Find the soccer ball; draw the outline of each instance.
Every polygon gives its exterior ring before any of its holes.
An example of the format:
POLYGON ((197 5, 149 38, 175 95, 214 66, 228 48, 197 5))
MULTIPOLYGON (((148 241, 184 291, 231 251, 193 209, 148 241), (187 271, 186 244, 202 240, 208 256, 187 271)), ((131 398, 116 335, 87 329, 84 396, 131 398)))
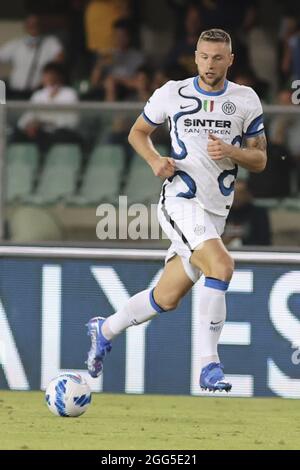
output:
POLYGON ((60 375, 52 380, 49 384, 46 390, 45 397, 49 410, 57 416, 66 417, 76 417, 82 415, 87 409, 91 401, 91 391, 89 386, 83 378, 78 374, 70 373, 66 373, 60 375))

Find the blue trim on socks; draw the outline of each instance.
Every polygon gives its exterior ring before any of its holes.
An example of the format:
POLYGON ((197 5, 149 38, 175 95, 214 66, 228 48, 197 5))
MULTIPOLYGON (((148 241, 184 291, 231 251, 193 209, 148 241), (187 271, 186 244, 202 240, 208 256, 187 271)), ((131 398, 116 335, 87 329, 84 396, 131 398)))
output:
POLYGON ((206 276, 204 285, 207 287, 223 291, 227 291, 229 284, 229 282, 223 281, 215 278, 209 277, 207 277, 206 276))
POLYGON ((156 302, 154 298, 153 291, 154 291, 154 287, 150 292, 150 296, 149 297, 152 308, 158 313, 161 313, 166 311, 160 307, 156 302))
POLYGON ((104 323, 106 319, 101 323, 99 330, 99 334, 101 339, 105 345, 107 345, 111 344, 111 341, 109 340, 103 335, 102 330, 102 326, 104 323))

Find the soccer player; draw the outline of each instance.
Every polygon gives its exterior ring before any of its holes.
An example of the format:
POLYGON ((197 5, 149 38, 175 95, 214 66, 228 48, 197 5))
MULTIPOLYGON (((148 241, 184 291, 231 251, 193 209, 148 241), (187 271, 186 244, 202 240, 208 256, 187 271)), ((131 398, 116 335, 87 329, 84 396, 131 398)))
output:
POLYGON ((148 321, 157 315, 176 308, 180 300, 203 274, 204 282, 198 284, 200 303, 200 359, 201 371, 199 384, 202 389, 228 391, 233 387, 225 378, 218 354, 217 347, 226 316, 225 296, 234 270, 234 262, 220 238, 233 200, 234 184, 239 165, 253 172, 260 172, 264 170, 267 158, 262 109, 259 98, 250 87, 238 85, 226 79, 227 72, 233 61, 230 36, 224 30, 212 29, 201 33, 195 54, 199 75, 182 81, 170 81, 155 91, 130 131, 129 141, 138 154, 149 164, 155 175, 164 179, 158 210, 159 220, 162 228, 172 242, 167 254, 164 272, 155 288, 142 291, 135 295, 116 313, 106 318, 98 317, 92 318, 87 325, 92 340, 87 362, 90 375, 95 378, 102 372, 104 356, 111 350, 111 341, 128 327, 148 321), (171 157, 161 156, 152 144, 151 135, 159 125, 163 124, 168 119, 172 148, 171 157))

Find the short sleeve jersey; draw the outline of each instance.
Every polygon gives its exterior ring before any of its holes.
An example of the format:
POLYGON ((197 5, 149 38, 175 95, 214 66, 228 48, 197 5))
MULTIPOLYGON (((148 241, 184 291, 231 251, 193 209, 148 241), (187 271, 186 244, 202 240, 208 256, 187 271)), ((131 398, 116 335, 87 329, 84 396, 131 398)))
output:
POLYGON ((259 98, 252 88, 246 86, 242 86, 226 80, 222 90, 215 92, 208 92, 199 87, 198 76, 181 81, 170 81, 155 91, 145 106, 143 114, 145 121, 154 126, 158 126, 168 120, 171 140, 171 156, 176 162, 176 170, 175 175, 167 180, 165 185, 165 196, 192 198, 196 199, 205 210, 221 216, 227 216, 233 200, 234 186, 234 181, 237 175, 238 167, 228 158, 216 161, 210 158, 207 151, 208 135, 212 133, 226 142, 240 147, 245 139, 254 137, 264 132, 262 107, 259 98))

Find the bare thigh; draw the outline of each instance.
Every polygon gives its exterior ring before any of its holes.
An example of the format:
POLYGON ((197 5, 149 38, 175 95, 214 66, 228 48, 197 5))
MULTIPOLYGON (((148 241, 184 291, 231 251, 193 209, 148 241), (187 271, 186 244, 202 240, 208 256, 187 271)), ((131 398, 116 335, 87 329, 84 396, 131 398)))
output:
POLYGON ((205 276, 212 277, 226 281, 230 281, 234 268, 234 262, 230 254, 223 243, 221 239, 211 239, 204 242, 194 250, 190 258, 190 262, 204 273, 205 276))
POLYGON ((182 297, 184 297, 194 284, 185 272, 180 256, 176 255, 166 265, 159 281, 154 290, 154 298, 158 305, 165 310, 172 310, 177 306, 182 297))

